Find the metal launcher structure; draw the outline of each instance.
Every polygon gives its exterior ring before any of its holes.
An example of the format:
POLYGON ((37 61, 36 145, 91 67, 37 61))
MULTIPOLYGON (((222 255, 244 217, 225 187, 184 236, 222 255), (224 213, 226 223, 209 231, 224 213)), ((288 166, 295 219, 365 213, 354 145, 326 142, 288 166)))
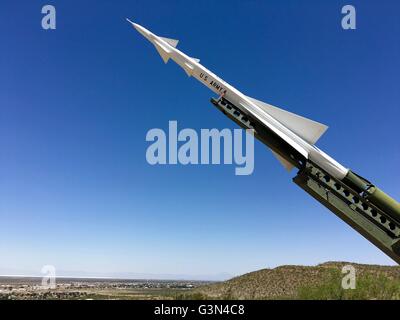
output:
POLYGON ((393 259, 400 264, 400 206, 398 202, 387 195, 367 180, 350 171, 343 180, 337 179, 309 160, 305 159, 288 144, 261 125, 258 121, 242 111, 222 97, 218 99, 210 99, 213 105, 244 129, 253 129, 255 137, 265 144, 274 152, 299 169, 293 180, 297 185, 330 210, 354 229, 393 259))

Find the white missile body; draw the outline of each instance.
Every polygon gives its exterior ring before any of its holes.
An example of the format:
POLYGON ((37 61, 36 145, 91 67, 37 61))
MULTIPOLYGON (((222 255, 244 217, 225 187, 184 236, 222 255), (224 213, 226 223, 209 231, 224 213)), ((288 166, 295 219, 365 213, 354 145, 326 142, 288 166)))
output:
MULTIPOLYGON (((322 124, 268 104, 245 95, 210 71, 200 64, 200 60, 188 56, 176 48, 178 40, 171 39, 158 36, 141 26, 127 19, 137 31, 153 44, 166 64, 170 58, 185 70, 188 76, 192 76, 220 96, 222 96, 231 103, 254 117, 275 133, 301 154, 304 158, 312 161, 337 179, 342 180, 347 174, 349 170, 340 164, 315 146, 316 141, 321 137, 328 127, 322 124)), ((287 170, 291 170, 294 166, 289 162, 273 151, 274 154, 287 170)))

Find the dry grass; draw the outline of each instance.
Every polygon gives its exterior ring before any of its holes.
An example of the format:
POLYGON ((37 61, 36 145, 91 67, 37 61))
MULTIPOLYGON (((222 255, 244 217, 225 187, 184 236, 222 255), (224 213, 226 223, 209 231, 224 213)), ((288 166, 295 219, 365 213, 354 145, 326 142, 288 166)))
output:
POLYGON ((400 266, 385 266, 354 264, 343 262, 329 262, 315 266, 282 266, 272 269, 264 269, 246 274, 221 283, 213 284, 197 288, 189 294, 176 296, 180 299, 302 299, 400 299, 400 266), (352 264, 356 270, 356 290, 344 290, 341 286, 343 276, 341 272, 343 265, 352 264))

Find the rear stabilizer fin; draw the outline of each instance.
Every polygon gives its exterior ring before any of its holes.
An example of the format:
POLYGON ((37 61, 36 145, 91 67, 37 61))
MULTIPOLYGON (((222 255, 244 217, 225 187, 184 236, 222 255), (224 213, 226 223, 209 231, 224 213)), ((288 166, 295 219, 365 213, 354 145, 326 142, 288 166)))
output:
POLYGON ((184 70, 189 77, 192 76, 194 70, 194 66, 187 62, 185 62, 182 66, 184 70))
POLYGON ((271 150, 271 151, 273 154, 277 159, 283 166, 286 170, 290 172, 294 167, 294 165, 285 159, 277 153, 271 150))
POLYGON ((328 126, 315 121, 276 107, 253 98, 249 97, 250 100, 257 105, 267 113, 273 117, 293 132, 295 133, 313 146, 328 128, 328 126))
POLYGON ((160 38, 164 41, 168 43, 170 45, 175 48, 175 46, 176 48, 179 42, 179 40, 172 39, 164 37, 158 37, 160 38))
POLYGON ((165 64, 166 63, 167 63, 170 57, 170 50, 157 41, 154 41, 154 45, 158 52, 162 58, 165 64))

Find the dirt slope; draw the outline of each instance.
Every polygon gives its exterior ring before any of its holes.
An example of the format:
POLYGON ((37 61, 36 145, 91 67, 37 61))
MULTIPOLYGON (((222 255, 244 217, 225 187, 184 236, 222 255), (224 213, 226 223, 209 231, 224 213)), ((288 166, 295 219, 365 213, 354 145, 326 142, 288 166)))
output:
MULTIPOLYGON (((317 287, 333 281, 332 280, 335 275, 334 286, 338 281, 338 287, 341 287, 341 278, 346 275, 341 273, 343 265, 351 265, 355 267, 356 271, 356 280, 367 276, 372 280, 384 278, 385 283, 390 283, 400 281, 400 266, 389 266, 367 265, 344 262, 328 262, 315 266, 282 266, 272 269, 264 269, 239 276, 227 281, 197 288, 195 292, 211 298, 258 299, 297 298, 299 290, 305 287, 310 288, 317 287)), ((379 286, 379 284, 373 284, 373 286, 379 286)))

